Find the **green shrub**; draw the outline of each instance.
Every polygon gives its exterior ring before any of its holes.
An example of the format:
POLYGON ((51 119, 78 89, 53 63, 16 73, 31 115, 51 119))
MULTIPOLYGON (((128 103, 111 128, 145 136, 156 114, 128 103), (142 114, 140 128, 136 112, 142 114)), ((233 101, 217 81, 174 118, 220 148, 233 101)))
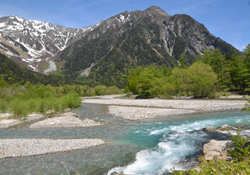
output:
POLYGON ((184 174, 193 175, 208 175, 212 174, 223 175, 227 174, 232 175, 240 174, 241 175, 246 175, 250 174, 250 139, 244 139, 237 131, 237 135, 235 136, 230 133, 233 139, 230 145, 231 149, 228 153, 233 159, 232 161, 220 160, 215 160, 205 161, 200 164, 197 169, 192 169, 186 172, 182 171, 175 171, 174 169, 173 174, 176 175, 186 175, 184 174))
POLYGON ((13 100, 10 105, 11 106, 11 110, 13 113, 15 118, 24 117, 26 117, 29 112, 28 104, 27 101, 18 99, 14 100, 13 100))
POLYGON ((33 85, 30 83, 25 83, 25 86, 18 85, 14 85, 7 87, 0 87, 0 112, 12 112, 16 117, 23 117, 32 112, 37 112, 45 114, 49 111, 57 113, 69 108, 76 108, 80 106, 82 99, 81 101, 80 95, 86 95, 91 96, 96 95, 96 91, 98 95, 115 94, 123 92, 118 88, 114 86, 109 87, 105 86, 97 86, 96 88, 87 86, 71 85, 66 85, 58 87, 54 87, 42 85, 33 85))
POLYGON ((182 171, 173 171, 173 175, 186 175, 184 174, 193 175, 235 175, 239 174, 240 175, 249 175, 250 173, 250 160, 249 158, 242 161, 238 162, 233 161, 229 162, 223 159, 224 160, 216 160, 206 161, 200 164, 197 169, 192 169, 186 172, 182 171))
POLYGON ((39 113, 45 114, 48 110, 48 108, 46 102, 47 100, 40 99, 38 103, 38 112, 41 112, 39 113))
POLYGON ((81 99, 77 93, 69 93, 69 94, 65 96, 67 104, 68 104, 68 108, 75 108, 79 107, 81 103, 81 99))
POLYGON ((242 160, 249 157, 250 155, 250 139, 244 139, 239 133, 238 131, 236 136, 235 136, 230 133, 231 135, 233 140, 232 141, 230 145, 231 149, 228 153, 232 158, 238 160, 242 160))
POLYGON ((6 100, 0 100, 0 112, 5 113, 6 113, 8 108, 8 104, 7 104, 6 100))

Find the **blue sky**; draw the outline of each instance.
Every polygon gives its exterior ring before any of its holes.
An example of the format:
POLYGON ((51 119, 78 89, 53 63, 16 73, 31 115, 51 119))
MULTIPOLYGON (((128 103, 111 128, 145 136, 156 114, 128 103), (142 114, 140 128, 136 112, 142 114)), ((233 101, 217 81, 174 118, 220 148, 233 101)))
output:
POLYGON ((199 22, 205 25, 212 34, 222 39, 242 51, 246 45, 250 44, 250 0, 0 0, 0 17, 12 15, 16 15, 28 19, 45 21, 54 24, 62 25, 66 27, 80 28, 96 24, 98 22, 125 11, 144 10, 153 5, 158 6, 171 15, 178 14, 185 14, 189 15, 199 22))

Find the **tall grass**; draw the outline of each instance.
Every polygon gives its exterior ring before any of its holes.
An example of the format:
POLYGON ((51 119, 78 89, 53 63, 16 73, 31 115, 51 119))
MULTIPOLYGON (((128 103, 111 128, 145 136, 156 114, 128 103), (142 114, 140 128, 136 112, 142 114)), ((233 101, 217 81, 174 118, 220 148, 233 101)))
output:
POLYGON ((12 113, 14 118, 18 118, 25 117, 29 114, 33 112, 47 114, 45 113, 51 112, 55 113, 63 111, 66 109, 79 107, 81 103, 81 98, 77 93, 71 92, 65 94, 60 92, 61 91, 56 92, 56 88, 49 87, 42 85, 36 85, 25 89, 21 88, 15 88, 11 87, 7 88, 0 88, 0 94, 1 98, 0 103, 0 112, 5 113, 7 112, 12 113))
POLYGON ((80 96, 110 95, 111 94, 119 94, 123 92, 122 90, 118 88, 113 86, 109 87, 100 85, 95 87, 84 86, 76 85, 66 85, 58 87, 53 87, 49 85, 48 86, 42 85, 34 85, 27 83, 23 86, 18 86, 14 85, 7 87, 0 87, 0 112, 4 113, 8 112, 13 114, 16 118, 20 117, 24 117, 28 114, 33 112, 45 114, 49 112, 51 113, 55 113, 63 111, 69 108, 76 108, 80 106, 81 100, 80 96))

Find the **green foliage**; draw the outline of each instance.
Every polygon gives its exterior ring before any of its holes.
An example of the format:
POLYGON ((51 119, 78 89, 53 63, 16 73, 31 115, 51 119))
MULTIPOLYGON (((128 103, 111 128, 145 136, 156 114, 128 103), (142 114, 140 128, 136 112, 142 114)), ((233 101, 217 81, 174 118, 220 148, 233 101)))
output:
POLYGON ((249 57, 250 50, 250 46, 247 46, 244 50, 243 54, 239 56, 238 52, 231 54, 222 55, 220 51, 217 49, 213 52, 206 50, 204 54, 203 55, 198 57, 199 60, 206 64, 209 64, 218 77, 218 84, 217 89, 221 91, 227 89, 235 91, 242 91, 248 88, 250 84, 250 55, 249 57))
POLYGON ((24 117, 28 114, 34 112, 41 113, 45 114, 49 112, 51 113, 55 113, 63 111, 69 108, 76 108, 80 106, 82 100, 81 100, 80 96, 92 96, 97 94, 99 95, 103 95, 118 94, 122 93, 122 90, 114 86, 109 87, 100 85, 95 87, 84 86, 76 85, 66 85, 57 87, 53 87, 49 85, 46 86, 42 84, 37 85, 33 85, 29 82, 27 82, 23 85, 17 85, 13 84, 12 86, 4 87, 0 87, 0 112, 8 112, 13 113, 14 117, 24 117))
POLYGON ((23 84, 28 81, 29 81, 34 84, 38 84, 39 83, 57 85, 61 84, 65 81, 64 80, 62 77, 56 76, 48 76, 37 73, 27 69, 21 67, 17 64, 8 58, 4 55, 0 53, 0 87, 7 87, 7 85, 9 85, 17 83, 23 84))
POLYGON ((234 175, 238 174, 242 175, 246 175, 250 174, 250 159, 244 159, 244 160, 239 162, 231 161, 229 162, 223 159, 224 160, 216 160, 206 161, 202 163, 198 166, 198 169, 192 169, 186 172, 182 171, 173 171, 173 175, 187 175, 185 174, 192 175, 215 175, 213 174, 220 175, 234 175))
POLYGON ((7 104, 6 100, 2 99, 0 101, 0 111, 4 113, 6 113, 8 108, 8 102, 7 104))
POLYGON ((230 156, 234 159, 238 160, 242 160, 248 158, 249 160, 250 152, 250 139, 244 139, 239 133, 238 131, 236 136, 235 136, 230 133, 231 135, 233 140, 232 141, 230 145, 231 149, 228 153, 229 153, 230 156))
POLYGON ((163 67, 159 67, 154 65, 147 67, 138 67, 134 69, 131 70, 130 73, 128 81, 128 87, 130 91, 141 96, 149 97, 153 97, 158 96, 162 94, 162 87, 165 82, 167 69, 163 67))
POLYGON ((192 91, 194 97, 199 97, 197 98, 204 97, 214 97, 215 91, 215 85, 217 81, 217 77, 215 73, 213 72, 211 67, 210 66, 200 62, 196 62, 191 66, 189 67, 191 83, 189 83, 193 85, 192 91))
POLYGON ((229 155, 234 159, 232 161, 220 160, 215 160, 205 161, 198 165, 197 169, 192 169, 186 172, 182 171, 173 171, 173 175, 187 175, 185 174, 192 175, 205 175, 220 174, 218 175, 230 174, 234 175, 235 174, 247 175, 250 174, 250 139, 244 139, 237 131, 237 135, 235 136, 230 133, 232 137, 232 141, 230 145, 230 151, 228 151, 229 155))
POLYGON ((187 68, 180 68, 176 67, 173 70, 162 67, 155 66, 155 65, 147 67, 138 67, 130 71, 128 82, 128 87, 130 91, 141 96, 150 97, 158 97, 156 96, 170 97, 174 95, 192 95, 199 98, 202 97, 213 97, 215 93, 215 85, 217 81, 217 77, 210 66, 205 64, 201 62, 195 62, 193 65, 187 68))
POLYGON ((11 111, 12 111, 15 118, 21 117, 25 117, 28 113, 28 108, 27 101, 22 100, 18 99, 13 99, 15 100, 11 101, 10 105, 11 111))

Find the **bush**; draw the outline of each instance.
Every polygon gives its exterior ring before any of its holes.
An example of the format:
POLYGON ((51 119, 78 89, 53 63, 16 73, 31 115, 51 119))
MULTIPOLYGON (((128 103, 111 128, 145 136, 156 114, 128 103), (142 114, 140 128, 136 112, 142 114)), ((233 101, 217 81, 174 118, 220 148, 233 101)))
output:
POLYGON ((82 99, 81 101, 80 95, 86 95, 91 96, 96 95, 96 93, 100 95, 113 94, 121 93, 123 91, 118 88, 114 86, 109 87, 100 85, 95 88, 87 86, 71 85, 66 85, 58 87, 54 87, 42 85, 34 85, 27 83, 23 86, 17 85, 13 85, 9 87, 0 87, 0 112, 4 113, 8 111, 13 113, 15 117, 23 117, 30 113, 35 112, 39 112, 45 114, 49 111, 56 112, 60 112, 66 109, 71 108, 76 108, 80 106, 82 99))
POLYGON ((173 175, 186 175, 184 174, 193 175, 236 175, 238 174, 243 175, 249 175, 250 173, 250 159, 245 159, 244 161, 238 162, 233 161, 229 162, 223 159, 224 160, 216 160, 206 161, 202 163, 198 166, 198 169, 193 169, 186 172, 182 171, 173 171, 173 175))
POLYGON ((28 104, 27 101, 22 100, 18 99, 14 100, 13 100, 10 105, 11 107, 11 109, 15 118, 22 117, 26 117, 29 112, 28 104))
POLYGON ((241 136, 240 135, 238 131, 236 136, 235 136, 231 134, 233 140, 232 141, 230 145, 231 149, 228 153, 229 153, 230 156, 234 159, 238 160, 242 160, 249 157, 250 155, 250 139, 245 139, 241 136))
POLYGON ((63 97, 62 97, 65 104, 66 102, 65 108, 67 105, 67 108, 75 108, 79 107, 81 103, 81 99, 79 95, 75 93, 69 93, 69 94, 63 97))
POLYGON ((6 113, 8 108, 8 104, 7 104, 6 100, 0 100, 0 112, 5 113, 6 113))

